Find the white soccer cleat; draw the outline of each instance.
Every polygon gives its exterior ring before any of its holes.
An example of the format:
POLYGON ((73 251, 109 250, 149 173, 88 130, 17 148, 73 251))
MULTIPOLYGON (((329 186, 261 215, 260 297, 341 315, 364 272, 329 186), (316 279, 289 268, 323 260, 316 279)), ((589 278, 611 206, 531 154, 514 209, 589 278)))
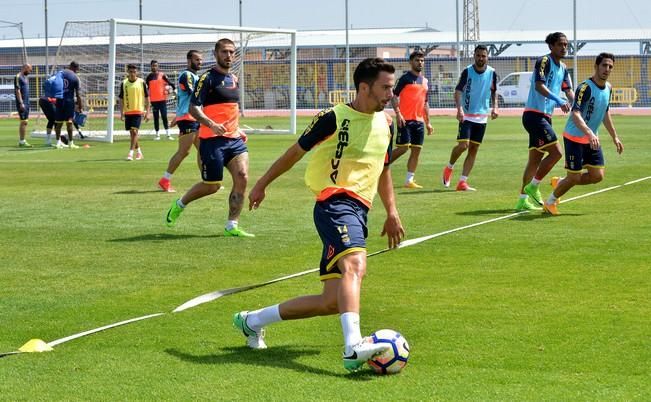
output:
POLYGON ((243 311, 238 313, 234 314, 233 319, 233 325, 237 330, 241 331, 246 338, 246 345, 252 349, 266 349, 267 347, 266 343, 264 342, 265 332, 263 328, 256 332, 247 325, 246 321, 249 311, 243 311))
POLYGON ((375 344, 370 341, 371 338, 364 338, 364 339, 344 352, 343 360, 344 368, 350 371, 358 371, 363 365, 363 364, 372 358, 385 352, 391 348, 391 345, 386 343, 375 344))

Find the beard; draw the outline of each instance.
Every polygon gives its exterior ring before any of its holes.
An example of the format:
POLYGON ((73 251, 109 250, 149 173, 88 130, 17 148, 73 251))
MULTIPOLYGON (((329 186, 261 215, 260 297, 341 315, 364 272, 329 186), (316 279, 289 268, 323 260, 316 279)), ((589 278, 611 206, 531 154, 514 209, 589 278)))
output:
POLYGON ((232 62, 228 62, 220 60, 217 60, 217 63, 221 68, 226 69, 230 69, 232 62))

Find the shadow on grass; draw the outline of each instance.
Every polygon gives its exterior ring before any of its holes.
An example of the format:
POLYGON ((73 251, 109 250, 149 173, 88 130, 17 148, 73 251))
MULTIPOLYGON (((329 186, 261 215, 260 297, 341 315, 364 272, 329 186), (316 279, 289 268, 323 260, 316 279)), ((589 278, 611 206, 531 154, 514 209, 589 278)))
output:
POLYGON ((157 233, 153 234, 148 234, 124 238, 119 238, 107 240, 109 242, 127 242, 150 241, 160 241, 177 240, 181 240, 193 238, 212 238, 225 237, 222 235, 203 235, 185 234, 163 233, 157 233))
POLYGON ((456 215, 472 216, 493 215, 497 214, 498 215, 514 213, 517 212, 512 209, 487 209, 483 210, 478 210, 457 212, 456 215))
POLYGON ((286 346, 274 347, 263 350, 253 350, 245 346, 241 347, 235 347, 221 348, 219 354, 197 355, 190 354, 173 349, 166 349, 165 352, 181 360, 197 364, 246 364, 254 366, 263 366, 294 370, 300 373, 309 373, 339 378, 347 378, 360 381, 369 381, 378 376, 366 369, 356 373, 334 372, 314 367, 295 361, 303 356, 311 356, 318 355, 322 352, 314 349, 299 349, 286 346))
POLYGON ((127 190, 114 192, 113 194, 124 195, 144 194, 153 193, 161 193, 163 192, 159 189, 153 189, 149 190, 127 190))
POLYGON ((449 190, 437 189, 431 189, 409 190, 403 189, 401 185, 400 187, 394 187, 394 191, 396 194, 403 195, 415 195, 428 194, 443 193, 450 192, 449 190), (398 191, 401 190, 403 191, 398 191))
POLYGON ((126 160, 123 158, 107 158, 105 159, 92 159, 78 160, 75 162, 84 163, 103 162, 123 162, 126 160))

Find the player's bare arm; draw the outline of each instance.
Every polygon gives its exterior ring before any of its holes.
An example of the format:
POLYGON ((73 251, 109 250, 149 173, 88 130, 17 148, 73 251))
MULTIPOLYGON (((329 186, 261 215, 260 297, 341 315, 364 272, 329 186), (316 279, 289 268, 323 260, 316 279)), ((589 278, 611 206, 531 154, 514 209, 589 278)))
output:
POLYGON ((306 153, 296 142, 278 159, 274 162, 264 175, 259 179, 249 193, 249 210, 256 209, 260 206, 266 195, 266 187, 270 184, 277 178, 293 167, 306 153))
POLYGON ((404 229, 401 223, 398 211, 396 205, 390 168, 385 166, 380 176, 378 184, 378 193, 381 199, 387 214, 381 234, 381 236, 387 235, 388 244, 389 248, 396 248, 404 237, 405 233, 404 229))
POLYGON ((622 154, 624 147, 618 136, 611 116, 609 111, 607 111, 604 117, 603 122, 604 126, 607 130, 612 139, 615 146, 618 154, 622 154))
POLYGON ((198 105, 191 104, 189 108, 190 114, 198 121, 205 126, 210 128, 213 133, 219 136, 224 134, 226 131, 225 127, 222 124, 215 122, 206 116, 202 109, 198 105))
POLYGON ((574 110, 571 112, 571 116, 577 128, 583 132, 589 139, 590 143, 590 147, 595 150, 599 148, 600 145, 598 136, 596 136, 584 120, 579 110, 574 110))

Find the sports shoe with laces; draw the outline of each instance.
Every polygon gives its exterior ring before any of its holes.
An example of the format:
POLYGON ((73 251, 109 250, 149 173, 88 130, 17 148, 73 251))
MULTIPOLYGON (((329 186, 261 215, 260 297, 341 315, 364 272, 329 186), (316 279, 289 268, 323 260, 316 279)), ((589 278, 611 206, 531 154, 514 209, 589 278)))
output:
POLYGON ((79 146, 73 143, 69 143, 68 147, 71 149, 79 149, 79 146))
POLYGON ((541 209, 537 207, 531 203, 528 199, 529 198, 519 198, 515 208, 516 211, 526 211, 535 210, 539 210, 541 209))
POLYGON ((412 180, 412 181, 409 181, 404 184, 404 188, 411 189, 422 189, 423 187, 412 180))
POLYGON ((255 237, 255 235, 247 232, 237 226, 232 227, 234 228, 228 229, 224 228, 224 236, 227 237, 255 237))
POLYGON ((543 211, 554 216, 560 215, 557 208, 557 203, 551 203, 551 204, 546 201, 545 201, 543 205, 543 211))
POLYGON ((26 141, 22 142, 19 142, 18 146, 21 148, 32 148, 33 146, 29 143, 26 141))
POLYGON ((153 139, 153 140, 158 141, 160 140, 160 135, 157 134, 153 139))
POLYGON ((174 141, 174 139, 172 135, 168 135, 167 138, 169 140, 174 141))
POLYGON ((442 183, 444 187, 449 188, 453 171, 453 169, 452 169, 447 166, 446 166, 443 171, 442 178, 442 183))
POLYGON ((465 181, 461 181, 457 184, 456 189, 456 191, 476 191, 476 189, 472 187, 470 187, 465 181))
POLYGON ((392 347, 386 343, 380 343, 376 344, 371 342, 369 337, 363 339, 360 342, 344 352, 343 359, 343 364, 345 369, 353 372, 359 370, 363 365, 366 362, 373 357, 385 352, 392 347))
POLYGON ((145 158, 144 157, 142 153, 141 152, 137 152, 135 159, 137 160, 141 160, 145 158))
POLYGON ((133 154, 129 153, 127 157, 126 158, 127 161, 133 161, 133 154))
POLYGON ((265 332, 263 328, 258 332, 254 331, 248 326, 246 321, 249 313, 248 311, 242 311, 233 315, 233 326, 239 331, 246 337, 246 345, 252 349, 265 349, 268 347, 264 341, 265 332))
POLYGON ((172 193, 177 191, 171 186, 171 181, 168 179, 163 177, 159 180, 158 185, 161 190, 165 192, 169 192, 172 193))
POLYGON ((542 196, 538 185, 533 185, 531 182, 524 187, 524 192, 530 197, 539 205, 543 205, 542 196))
POLYGON ((168 211, 166 215, 166 224, 168 227, 172 227, 175 225, 178 218, 183 211, 184 209, 185 208, 181 208, 177 203, 178 199, 174 200, 168 211))
POLYGON ((59 141, 60 142, 57 142, 54 146, 55 148, 59 149, 68 148, 66 147, 68 146, 63 143, 59 141))

